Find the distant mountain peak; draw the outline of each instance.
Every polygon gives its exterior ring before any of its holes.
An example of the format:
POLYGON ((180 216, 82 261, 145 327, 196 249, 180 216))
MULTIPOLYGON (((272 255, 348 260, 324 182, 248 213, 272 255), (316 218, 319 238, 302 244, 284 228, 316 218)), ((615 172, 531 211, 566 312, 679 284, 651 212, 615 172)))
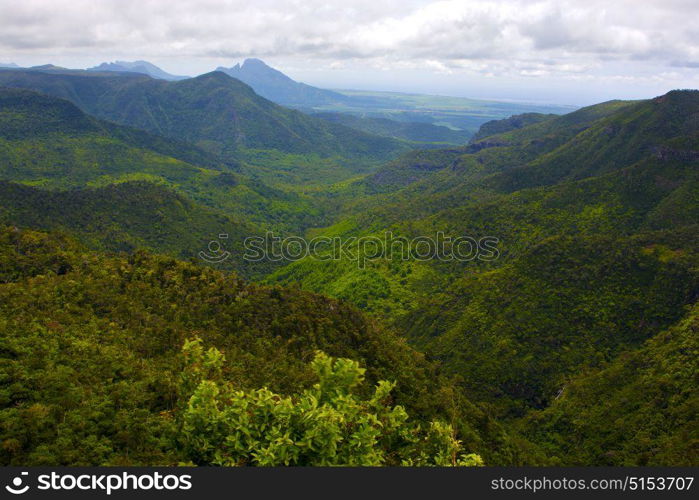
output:
POLYGON ((104 72, 132 72, 145 74, 153 78, 174 81, 190 78, 186 76, 174 75, 166 72, 157 66, 147 61, 141 60, 135 61, 124 61, 104 62, 97 66, 87 69, 87 71, 104 72))
POLYGON ((243 65, 258 65, 267 67, 271 67, 258 58, 246 58, 243 63, 243 65))
POLYGON ((261 60, 256 58, 246 58, 242 64, 238 63, 231 68, 219 67, 215 71, 221 71, 241 80, 245 81, 245 78, 266 78, 279 79, 287 82, 298 83, 280 71, 271 67, 261 60))
POLYGON ((265 68, 269 69, 276 72, 281 72, 276 70, 270 66, 260 59, 256 58, 248 58, 244 60, 242 66, 243 68, 247 67, 248 68, 252 67, 265 68))
POLYGON ((0 62, 0 68, 19 68, 21 67, 14 63, 4 63, 0 62))
POLYGON ((238 63, 229 68, 220 66, 215 70, 222 72, 251 86, 256 93, 276 103, 289 106, 312 107, 332 103, 345 102, 347 97, 335 92, 314 87, 295 81, 280 71, 270 66, 260 59, 254 58, 246 58, 242 64, 238 63))
POLYGON ((224 82, 228 82, 236 84, 244 87, 249 88, 250 87, 241 82, 233 78, 226 73, 218 70, 217 70, 199 75, 191 79, 193 81, 208 81, 206 80, 214 81, 219 83, 224 82))

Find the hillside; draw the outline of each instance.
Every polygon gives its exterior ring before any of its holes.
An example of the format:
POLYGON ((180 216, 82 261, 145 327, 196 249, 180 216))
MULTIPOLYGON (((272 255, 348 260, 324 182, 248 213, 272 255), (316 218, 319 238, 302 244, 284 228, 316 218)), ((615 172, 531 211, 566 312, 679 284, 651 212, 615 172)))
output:
MULTIPOLYGON (((388 186, 388 190, 375 192, 350 206, 356 215, 347 217, 327 232, 347 236, 375 234, 386 228, 405 235, 433 235, 439 229, 450 235, 494 235, 507 242, 506 256, 514 256, 549 237, 564 234, 589 234, 630 235, 649 229, 667 229, 691 223, 696 204, 682 202, 694 192, 697 174, 691 155, 691 140, 696 133, 689 123, 675 135, 672 124, 660 119, 645 126, 656 134, 665 129, 666 138, 651 136, 633 120, 640 111, 652 107, 670 105, 672 100, 601 105, 502 135, 489 137, 487 144, 475 143, 468 147, 411 154, 367 179, 364 192, 388 178, 388 172, 404 173, 420 171, 422 175, 406 186, 397 176, 388 186), (646 142, 647 146, 641 146, 642 153, 634 154, 632 148, 614 148, 614 154, 620 158, 624 151, 629 151, 629 159, 615 161, 617 171, 583 174, 588 159, 571 164, 580 169, 580 180, 552 179, 552 185, 512 192, 499 189, 505 179, 518 178, 522 163, 529 161, 533 168, 546 161, 547 165, 573 145, 582 149, 593 131, 604 130, 609 122, 627 120, 629 133, 636 133, 636 145, 646 142), (656 151, 666 143, 680 143, 684 136, 688 150, 660 157, 656 151), (672 209, 683 216, 676 218, 667 217, 672 209), (654 220, 662 213, 663 222, 654 220)), ((344 267, 350 272, 352 264, 307 262, 297 266, 344 267)), ((678 117, 692 117, 694 108, 686 103, 678 117)), ((435 262, 416 263, 419 268, 430 268, 435 262)), ((448 268, 439 270, 447 279, 453 272, 448 268)), ((697 105, 696 93, 685 93, 697 105)), ((464 269, 452 263, 459 272, 464 269)))
MULTIPOLYGON (((116 142, 123 143, 130 148, 151 150, 155 154, 168 156, 183 162, 191 163, 218 170, 224 168, 221 160, 212 155, 181 141, 173 140, 127 127, 120 127, 108 122, 98 120, 80 111, 76 106, 65 100, 54 98, 35 92, 18 89, 0 88, 0 138, 7 141, 21 141, 44 140, 48 137, 67 136, 109 136, 116 142)), ((111 162, 118 162, 120 158, 112 158, 111 162)), ((130 153, 122 153, 128 157, 130 153)), ((100 160, 106 161, 107 157, 100 160)), ((44 159, 40 156, 39 161, 44 159)))
POLYGON ((508 191, 605 174, 626 167, 651 156, 664 160, 678 159, 687 162, 695 161, 694 151, 698 148, 697 133, 699 128, 694 116, 699 110, 699 91, 673 91, 665 95, 648 101, 643 101, 597 121, 577 136, 575 141, 568 142, 549 155, 544 156, 493 179, 493 184, 499 189, 508 191))
POLYGON ((187 144, 161 138, 154 135, 104 122, 85 114, 68 101, 25 90, 13 89, 0 89, 0 141, 3 160, 0 171, 3 178, 50 186, 65 187, 97 182, 102 178, 119 179, 132 174, 161 176, 171 178, 195 175, 204 167, 219 173, 225 169, 224 165, 213 157, 187 144))
POLYGON ((245 276, 258 276, 268 272, 274 266, 267 262, 257 264, 243 259, 245 238, 260 233, 259 229, 252 225, 202 207, 165 186, 142 181, 129 181, 97 188, 73 189, 62 191, 50 191, 0 180, 0 224, 71 234, 91 249, 130 253, 138 249, 145 249, 183 259, 195 259, 205 265, 198 253, 207 250, 210 241, 219 239, 217 235, 226 234, 226 240, 220 242, 231 255, 215 267, 235 270, 245 276))
POLYGON ((624 108, 633 102, 611 101, 580 109, 565 115, 555 117, 518 129, 505 126, 508 131, 457 147, 417 150, 407 152, 380 167, 373 173, 343 185, 328 195, 327 200, 332 209, 347 221, 357 214, 357 224, 364 225, 381 224, 385 227, 405 219, 406 213, 415 219, 428 216, 446 208, 459 206, 470 201, 476 193, 480 196, 483 192, 485 179, 499 173, 524 165, 554 151, 599 120, 624 108))
POLYGON ((543 443, 547 454, 570 463, 580 464, 597 463, 607 465, 639 464, 644 466, 694 464, 699 460, 699 435, 692 415, 696 415, 699 403, 695 390, 699 368, 697 355, 699 332, 699 317, 696 305, 683 320, 649 340, 638 350, 625 353, 601 370, 585 374, 566 386, 557 400, 546 410, 535 413, 522 424, 531 439, 543 443))
POLYGON ((381 217, 391 221, 400 220, 408 209, 414 215, 427 216, 445 208, 456 207, 470 201, 475 193, 482 193, 483 188, 493 192, 492 184, 486 185, 484 181, 498 178, 495 174, 502 174, 503 180, 520 168, 543 158, 554 158, 557 150, 567 143, 574 141, 577 136, 599 120, 619 112, 634 103, 621 101, 612 101, 583 108, 565 115, 485 138, 462 147, 408 152, 379 169, 373 174, 356 182, 351 189, 368 194, 384 194, 373 199, 363 200, 356 208, 348 207, 349 212, 373 214, 381 212, 381 217), (416 197, 420 197, 420 203, 413 203, 416 197))
MULTIPOLYGON (((163 184, 185 195, 195 202, 239 221, 244 220, 258 226, 280 229, 303 227, 321 220, 321 214, 305 199, 297 194, 280 191, 237 172, 214 156, 184 142, 167 139, 133 128, 120 126, 90 117, 66 100, 20 89, 0 89, 0 179, 19 182, 48 189, 67 189, 104 186, 112 183, 137 180, 163 184)), ((212 235, 224 232, 215 229, 212 235)))

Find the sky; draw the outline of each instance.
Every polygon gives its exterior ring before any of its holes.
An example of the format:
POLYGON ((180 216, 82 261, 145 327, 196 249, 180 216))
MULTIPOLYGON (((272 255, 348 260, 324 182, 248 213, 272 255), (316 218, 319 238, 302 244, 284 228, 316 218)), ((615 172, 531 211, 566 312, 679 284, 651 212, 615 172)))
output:
POLYGON ((295 0, 0 0, 0 62, 28 66, 49 63, 72 68, 86 68, 105 61, 146 59, 173 74, 196 75, 239 62, 248 57, 258 57, 297 80, 324 88, 380 90, 580 105, 616 98, 644 98, 662 94, 674 88, 699 88, 699 0, 351 0, 335 1, 295 0))

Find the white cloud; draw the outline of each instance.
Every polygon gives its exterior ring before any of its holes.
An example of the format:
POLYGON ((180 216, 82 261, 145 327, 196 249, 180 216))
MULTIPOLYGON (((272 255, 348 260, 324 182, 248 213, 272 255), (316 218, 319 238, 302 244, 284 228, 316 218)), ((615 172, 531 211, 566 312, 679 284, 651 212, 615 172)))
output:
POLYGON ((680 71, 680 78, 695 76, 699 67, 699 2, 692 0, 512 0, 443 0, 439 1, 363 0, 325 1, 315 0, 81 0, 0 0, 0 61, 84 62, 118 58, 171 60, 176 72, 195 73, 218 62, 225 65, 248 55, 283 61, 298 69, 360 67, 390 69, 421 68, 440 75, 467 74, 506 77, 565 77, 587 72, 600 75, 637 76, 680 71))

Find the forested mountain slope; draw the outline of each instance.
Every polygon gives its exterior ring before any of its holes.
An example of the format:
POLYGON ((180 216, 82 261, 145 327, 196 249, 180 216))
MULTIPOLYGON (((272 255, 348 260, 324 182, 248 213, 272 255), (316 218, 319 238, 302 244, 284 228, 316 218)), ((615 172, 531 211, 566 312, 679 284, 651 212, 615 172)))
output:
POLYGON ((73 235, 92 249, 114 252, 132 252, 138 249, 145 249, 184 259, 195 259, 205 264, 199 254, 203 251, 210 253, 207 249, 212 240, 218 241, 230 255, 219 263, 211 256, 218 267, 236 270, 244 276, 261 276, 273 267, 269 262, 255 263, 244 260, 243 242, 246 237, 262 233, 258 227, 213 211, 195 203, 165 186, 143 181, 131 181, 94 188, 62 190, 46 190, 0 180, 0 223, 49 231, 59 231, 73 235), (219 240, 221 234, 225 234, 225 241, 219 240))
MULTIPOLYGON (((696 162, 693 149, 698 127, 691 122, 699 106, 699 92, 679 92, 651 102, 627 103, 613 102, 582 109, 571 114, 491 137, 463 148, 412 153, 367 179, 363 193, 390 178, 392 183, 350 204, 350 212, 357 211, 329 229, 327 233, 349 236, 373 234, 388 229, 410 236, 432 235, 440 229, 449 235, 496 236, 506 245, 501 249, 505 260, 547 237, 563 234, 633 234, 646 228, 661 229, 691 223, 697 204, 689 201, 696 188, 696 162), (599 149, 600 132, 613 123, 621 123, 619 134, 633 137, 640 154, 632 147, 608 147, 610 160, 593 161, 585 154, 578 162, 559 160, 571 147, 599 149), (559 175, 551 178, 549 186, 512 192, 504 185, 516 182, 523 169, 547 169, 559 175), (675 100, 687 101, 676 112, 675 121, 685 121, 678 130, 663 117, 675 100), (401 186, 401 175, 412 176, 421 171, 420 180, 401 186), (657 118, 645 119, 648 109, 657 118), (555 169, 556 161, 563 165, 555 169)), ((436 273, 446 277, 454 275, 449 266, 461 272, 463 265, 429 261, 417 267, 448 266, 436 273)), ((311 267, 343 266, 340 262, 324 263, 308 262, 311 267)), ((605 135, 609 141, 616 143, 616 137, 605 135)), ((348 186, 348 191, 354 195, 355 186, 348 186)))
POLYGON ((453 422, 466 448, 499 462, 517 460, 517 453, 502 429, 480 410, 466 401, 429 361, 393 333, 382 328, 350 306, 300 290, 273 288, 245 283, 236 276, 142 252, 119 258, 90 253, 67 238, 9 227, 0 230, 0 418, 0 463, 30 465, 120 465, 175 464, 186 460, 185 450, 177 441, 186 437, 180 418, 189 398, 183 376, 186 361, 179 352, 186 339, 200 338, 206 350, 214 346, 226 356, 222 367, 224 379, 239 389, 268 388, 286 395, 311 386, 315 378, 308 363, 318 351, 359 361, 367 369, 368 391, 377 380, 396 381, 393 397, 421 422, 437 418, 453 422))
POLYGON ((541 443, 549 456, 563 457, 566 462, 582 465, 592 463, 608 465, 667 465, 696 464, 699 460, 699 431, 696 425, 699 402, 696 391, 699 373, 699 315, 695 305, 686 318, 649 340, 638 350, 624 353, 602 370, 584 374, 567 385, 548 409, 530 415, 522 424, 530 438, 541 443))

